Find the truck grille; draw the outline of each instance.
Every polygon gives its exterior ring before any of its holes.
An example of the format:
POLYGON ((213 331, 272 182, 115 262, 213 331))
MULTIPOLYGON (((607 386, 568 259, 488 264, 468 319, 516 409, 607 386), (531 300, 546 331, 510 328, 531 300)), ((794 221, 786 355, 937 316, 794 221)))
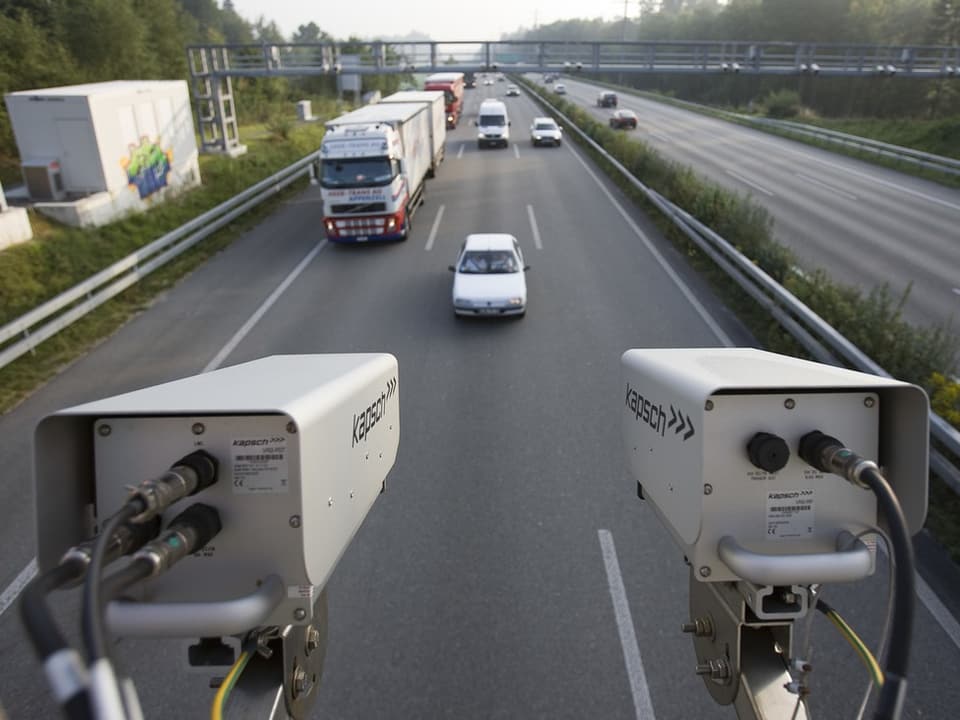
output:
POLYGON ((369 213, 386 212, 386 203, 348 203, 346 204, 335 204, 331 205, 331 213, 336 214, 369 213))

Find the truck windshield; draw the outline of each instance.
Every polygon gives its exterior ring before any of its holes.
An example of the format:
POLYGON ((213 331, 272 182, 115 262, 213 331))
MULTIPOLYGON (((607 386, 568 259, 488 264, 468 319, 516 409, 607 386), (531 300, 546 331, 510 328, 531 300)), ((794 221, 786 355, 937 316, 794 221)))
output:
POLYGON ((505 125, 505 117, 502 115, 480 115, 478 125, 486 127, 495 126, 499 126, 501 127, 505 125))
POLYGON ((330 188, 341 188, 384 185, 390 183, 396 174, 397 170, 397 163, 386 157, 376 158, 342 159, 325 160, 322 163, 322 186, 330 188))

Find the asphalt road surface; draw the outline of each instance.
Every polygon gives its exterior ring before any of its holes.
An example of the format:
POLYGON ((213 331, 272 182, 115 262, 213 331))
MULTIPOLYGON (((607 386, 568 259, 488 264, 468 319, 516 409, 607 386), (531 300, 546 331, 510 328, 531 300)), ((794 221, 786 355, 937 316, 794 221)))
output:
MULTIPOLYGON (((626 348, 750 345, 750 337, 673 250, 571 146, 533 149, 526 131, 536 111, 529 97, 509 98, 513 141, 507 149, 478 151, 471 119, 482 97, 505 92, 500 84, 469 91, 465 120, 448 138, 447 160, 431 184, 405 243, 343 247, 326 244, 321 234, 319 191, 310 187, 164 295, 128 325, 0 420, 0 535, 4 548, 0 573, 5 602, 34 555, 30 439, 37 419, 59 408, 271 354, 388 351, 399 360, 402 432, 399 455, 387 485, 329 582, 329 647, 315 718, 731 718, 734 710, 713 703, 695 672, 691 641, 678 628, 687 618, 687 570, 668 533, 636 493, 620 440, 620 356, 626 348), (462 321, 452 315, 449 265, 469 232, 508 232, 518 237, 529 265, 527 317, 507 322, 462 321)), ((204 718, 212 698, 207 676, 184 670, 183 640, 117 640, 116 655, 136 682, 147 718, 204 718)), ((950 718, 960 701, 955 669, 960 663, 956 622, 918 603, 913 672, 904 718, 950 718)), ((819 718, 854 717, 868 676, 854 654, 822 617, 813 624, 813 707, 819 718)), ((54 717, 56 708, 12 606, 0 614, 0 696, 12 719, 54 717)), ((875 647, 885 614, 886 572, 883 564, 867 582, 826 588, 826 596, 875 647)), ((77 597, 56 595, 60 622, 77 641, 77 597)))
MULTIPOLYGON (((665 157, 696 169, 697 173, 735 192, 749 195, 773 216, 775 237, 794 251, 805 270, 824 268, 835 280, 867 289, 887 283, 896 297, 910 289, 903 316, 916 324, 946 323, 960 314, 960 191, 780 137, 619 91, 620 107, 636 111, 640 122, 634 136, 648 143, 665 157)), ((614 110, 597 108, 596 99, 601 87, 563 77, 568 93, 566 98, 588 108, 601 122, 606 122, 614 110)))

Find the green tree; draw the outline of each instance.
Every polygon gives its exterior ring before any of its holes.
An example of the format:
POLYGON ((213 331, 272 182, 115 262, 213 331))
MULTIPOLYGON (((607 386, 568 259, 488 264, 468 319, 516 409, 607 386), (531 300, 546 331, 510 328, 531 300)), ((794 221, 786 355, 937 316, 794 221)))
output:
POLYGON ((142 77, 148 70, 146 45, 147 41, 147 32, 144 24, 134 11, 131 0, 75 0, 67 5, 63 12, 62 29, 64 43, 80 67, 86 79, 92 81, 142 77), (94 31, 97 37, 90 37, 94 31))

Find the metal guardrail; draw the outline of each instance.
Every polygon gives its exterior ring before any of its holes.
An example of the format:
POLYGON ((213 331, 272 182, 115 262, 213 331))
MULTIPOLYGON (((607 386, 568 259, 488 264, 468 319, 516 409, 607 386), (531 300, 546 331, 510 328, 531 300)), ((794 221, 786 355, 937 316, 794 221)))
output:
POLYGON ((0 353, 0 369, 30 351, 40 343, 71 324, 205 238, 283 189, 304 175, 313 176, 314 154, 305 157, 122 259, 10 323, 0 328, 0 345, 9 344, 0 353), (10 345, 10 341, 21 334, 23 339, 10 345))
MULTIPOLYGON (((842 366, 841 360, 858 370, 889 378, 890 374, 812 310, 713 230, 639 180, 625 167, 547 100, 537 93, 538 100, 576 132, 586 144, 612 166, 653 204, 747 293, 771 314, 817 361, 842 366)), ((931 410, 929 417, 931 435, 953 454, 960 457, 960 432, 931 410)), ((930 468, 960 496, 960 471, 934 447, 930 448, 930 468)))
POLYGON ((782 132, 797 134, 868 151, 903 162, 953 175, 960 176, 960 160, 936 155, 833 130, 799 123, 768 118, 757 118, 734 113, 735 118, 755 125, 773 127, 782 132))
POLYGON ((762 127, 773 128, 783 133, 791 133, 868 151, 906 163, 953 175, 960 176, 960 160, 937 155, 842 132, 801 123, 770 118, 761 118, 729 111, 675 98, 665 98, 641 91, 632 92, 657 101, 689 108, 700 113, 723 117, 736 122, 762 127))

